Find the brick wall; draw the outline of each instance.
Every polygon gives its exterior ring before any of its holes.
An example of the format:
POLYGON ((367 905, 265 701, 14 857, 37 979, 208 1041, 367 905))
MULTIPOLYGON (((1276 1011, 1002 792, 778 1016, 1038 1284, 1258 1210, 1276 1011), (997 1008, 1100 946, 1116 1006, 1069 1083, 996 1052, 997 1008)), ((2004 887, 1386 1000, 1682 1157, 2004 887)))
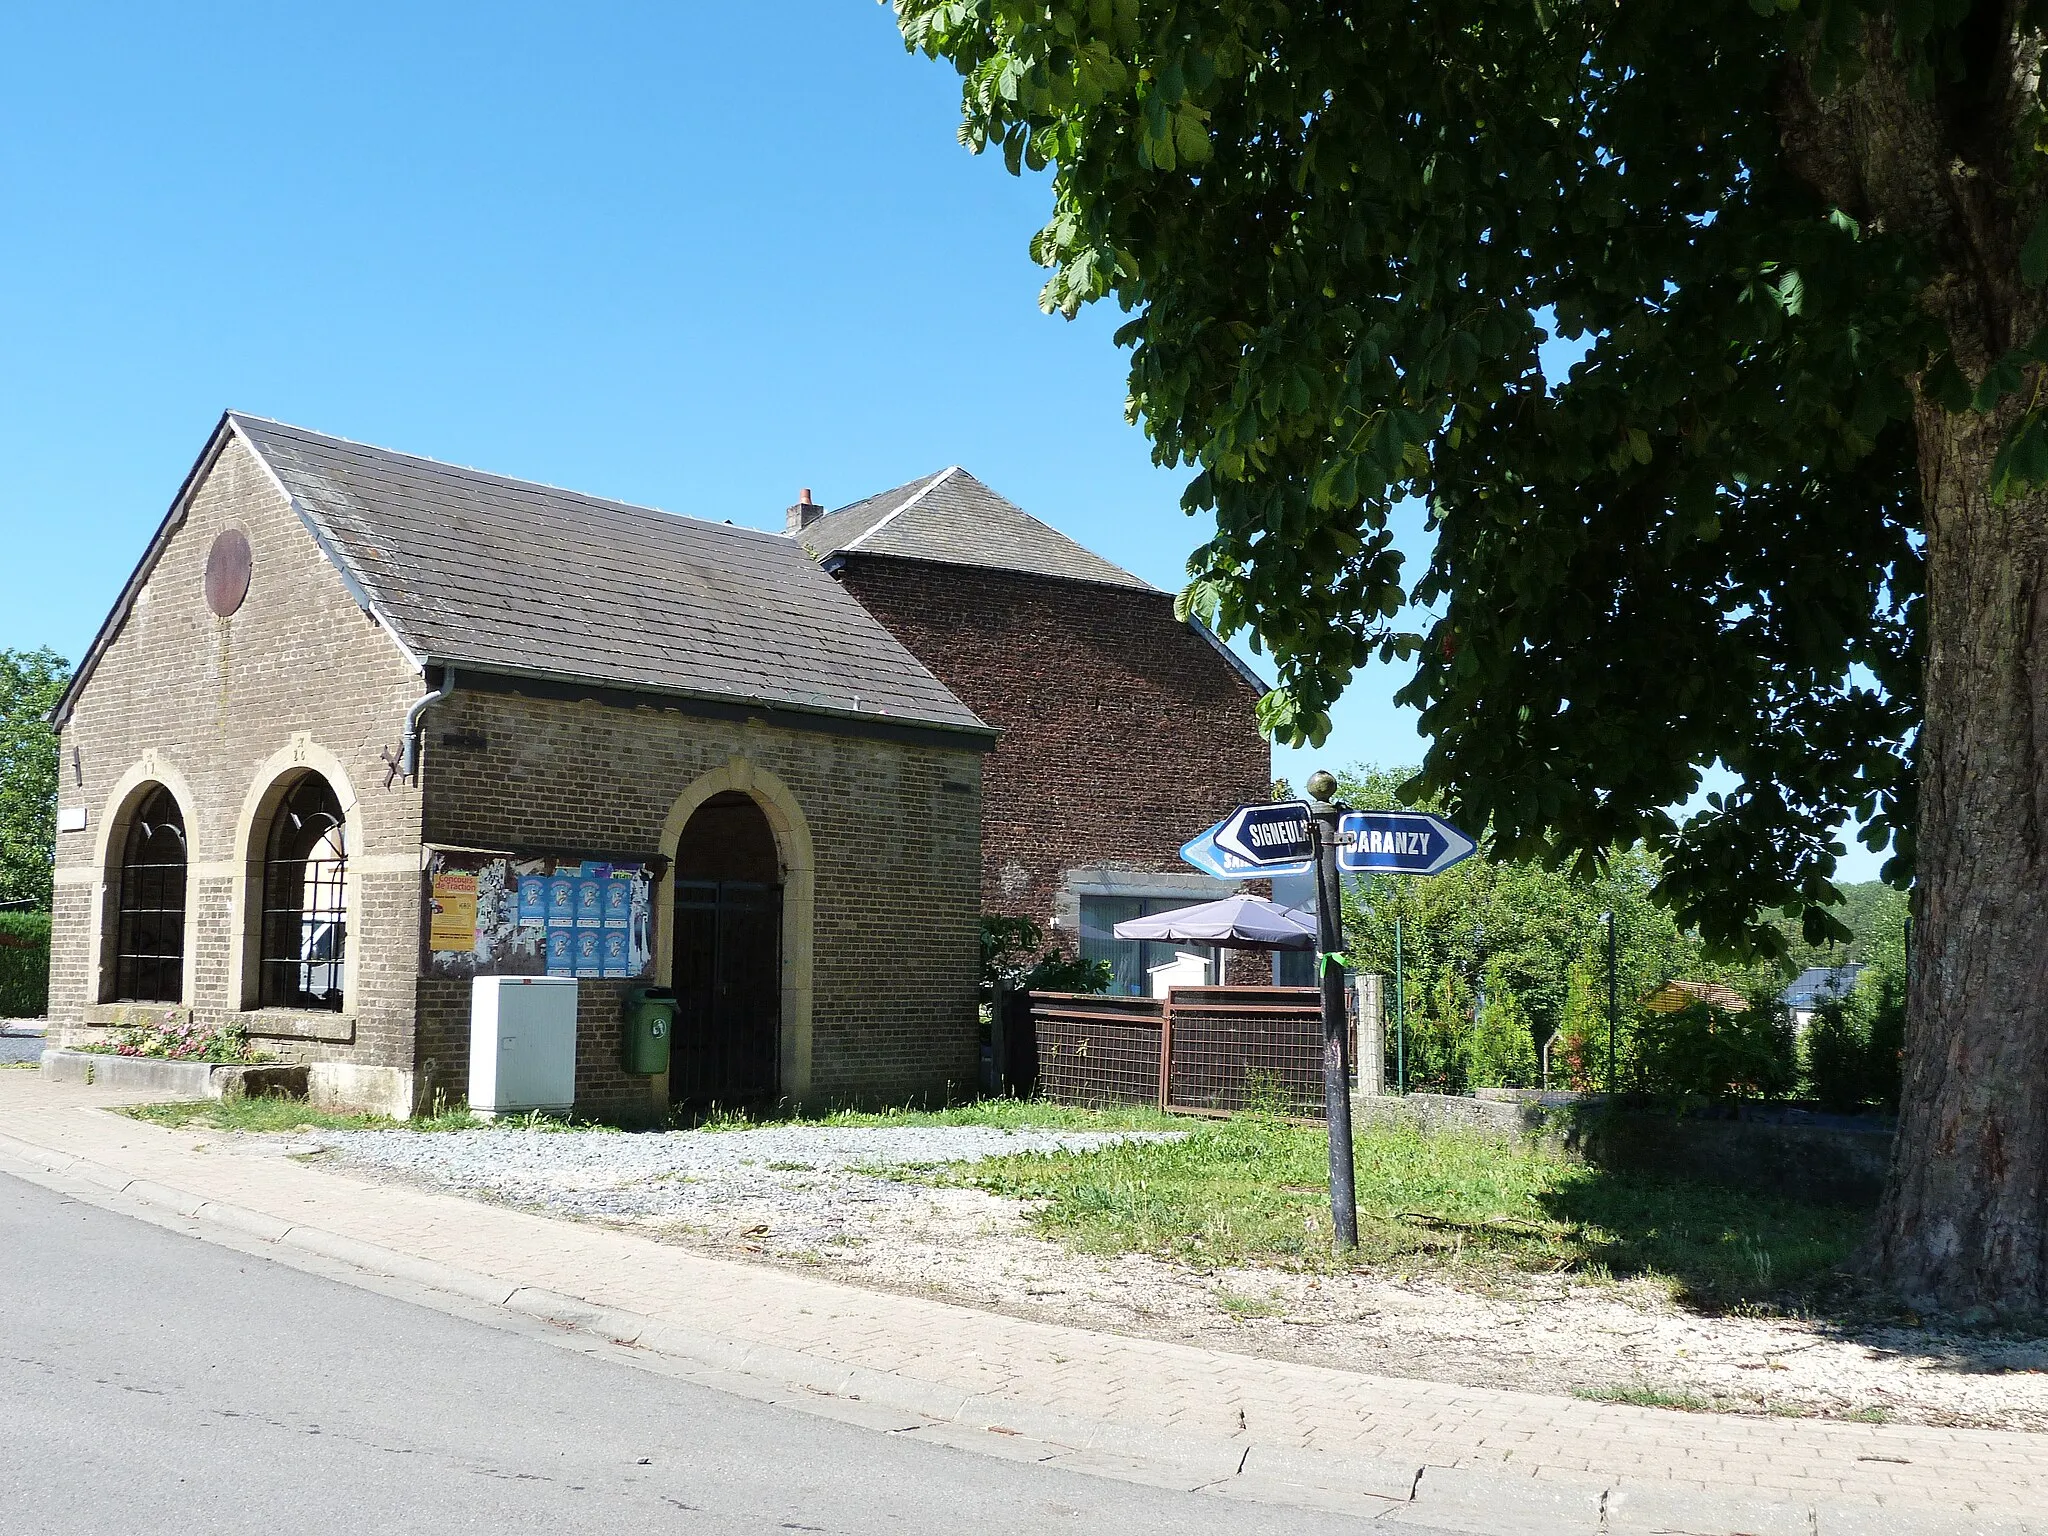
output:
MULTIPOLYGON (((982 901, 985 909, 1051 923, 1070 871, 1087 868, 1193 876, 1178 854, 1183 843, 1238 804, 1269 798, 1271 751, 1256 727, 1256 690, 1202 635, 1174 619, 1168 594, 855 552, 845 557, 839 575, 852 592, 963 701, 1004 734, 983 769, 982 901)), ((1254 957, 1232 977, 1250 980, 1254 957)))
MULTIPOLYGON (((674 710, 461 689, 430 713, 424 771, 427 840, 464 846, 568 853, 675 854, 663 830, 684 791, 739 759, 785 785, 804 819, 813 852, 815 895, 811 932, 809 1097, 816 1101, 935 1099, 972 1090, 978 1075, 977 1013, 980 754, 968 748, 904 743, 699 718, 674 710), (481 747, 443 743, 446 735, 482 739, 481 747)), ((584 982, 577 1102, 587 1112, 628 1113, 650 1104, 651 1084, 618 1072, 619 985, 584 982)), ((422 985, 420 1052, 438 1083, 467 1087, 467 985, 429 982, 422 985)), ((669 921, 665 900, 657 901, 656 924, 669 921)), ((784 947, 805 939, 785 931, 784 947)))
MULTIPOLYGON (((87 828, 58 835, 51 1010, 53 1045, 102 1036, 115 1013, 93 958, 107 882, 96 853, 103 842, 117 865, 122 841, 117 791, 124 780, 169 782, 180 797, 189 844, 188 907, 192 1014, 204 1022, 242 1022, 263 1048, 286 1058, 406 1070, 412 1065, 420 796, 407 786, 384 790, 380 750, 397 742, 406 707, 421 691, 420 679, 389 636, 355 603, 266 471, 238 439, 231 439, 197 489, 143 588, 79 698, 61 737, 59 805, 87 809, 87 828), (341 798, 357 797, 349 816, 351 894, 349 943, 356 956, 355 984, 342 1017, 245 1010, 234 984, 239 933, 233 910, 246 803, 259 779, 297 756, 307 767, 334 766, 341 798), (204 603, 203 570, 215 535, 232 526, 244 530, 253 551, 253 575, 245 604, 230 618, 216 618, 204 603)), ((261 860, 265 829, 254 828, 250 851, 261 860)))

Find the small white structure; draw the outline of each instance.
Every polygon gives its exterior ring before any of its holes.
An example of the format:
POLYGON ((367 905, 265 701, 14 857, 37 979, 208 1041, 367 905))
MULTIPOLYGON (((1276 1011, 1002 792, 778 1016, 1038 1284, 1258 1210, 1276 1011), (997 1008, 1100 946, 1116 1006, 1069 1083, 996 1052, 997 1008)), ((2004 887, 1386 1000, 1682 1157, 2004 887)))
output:
POLYGON ((568 1113, 575 1099, 578 984, 573 977, 523 976, 480 976, 472 979, 469 1103, 472 1112, 485 1118, 532 1111, 568 1113))
POLYGON ((1174 987, 1200 987, 1209 985, 1209 962, 1203 955, 1177 950, 1175 960, 1148 969, 1150 995, 1154 998, 1167 998, 1174 987))

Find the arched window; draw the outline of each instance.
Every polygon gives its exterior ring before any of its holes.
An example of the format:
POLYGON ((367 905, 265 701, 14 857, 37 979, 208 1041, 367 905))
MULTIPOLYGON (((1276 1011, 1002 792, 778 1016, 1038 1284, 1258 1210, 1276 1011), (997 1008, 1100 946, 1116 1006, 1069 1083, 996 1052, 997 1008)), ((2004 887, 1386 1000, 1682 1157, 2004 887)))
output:
POLYGON ((275 813, 269 829, 264 870, 260 1001, 263 1006, 341 1011, 347 932, 345 827, 340 803, 324 777, 309 773, 292 785, 275 813))
POLYGON ((158 784, 145 796, 128 825, 117 880, 117 915, 113 1000, 178 1003, 182 1001, 188 854, 184 824, 178 802, 168 789, 158 784))

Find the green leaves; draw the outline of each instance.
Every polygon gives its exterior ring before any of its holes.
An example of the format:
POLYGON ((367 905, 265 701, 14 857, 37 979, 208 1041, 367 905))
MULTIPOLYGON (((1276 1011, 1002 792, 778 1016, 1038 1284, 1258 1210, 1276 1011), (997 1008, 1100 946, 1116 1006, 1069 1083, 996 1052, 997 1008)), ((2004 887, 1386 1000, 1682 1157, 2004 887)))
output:
POLYGON ((2004 503, 2017 494, 2048 485, 2048 417, 2037 408, 2023 415, 2001 446, 1991 468, 1991 494, 1995 502, 2004 503))
MULTIPOLYGON (((906 39, 959 67, 969 139, 1053 168, 1053 209, 1031 252, 1050 269, 1041 302, 1063 315, 1111 294, 1128 313, 1129 407, 1162 464, 1190 471, 1185 508, 1213 516, 1216 535, 1193 555, 1181 609, 1225 634, 1249 633, 1280 673, 1258 720, 1280 742, 1321 743, 1335 699, 1375 659, 1413 666, 1405 690, 1432 742, 1423 777, 1518 856, 1568 865, 1643 840, 1661 855, 1658 895, 1718 944, 1769 947, 1759 908, 1826 908, 1837 826, 1853 807, 1884 833, 1910 826, 1920 577, 1908 379, 1945 400, 1975 397, 1925 304, 1924 253, 1878 222, 1818 199, 1785 170, 1777 111, 1789 49, 1818 36, 1815 69, 1855 68, 1861 0, 1646 0, 1626 6, 1227 0, 1189 7, 1164 0, 896 0, 906 39), (1410 499, 1429 506, 1437 542, 1424 570, 1409 569, 1388 533, 1391 510, 1410 499), (1680 813, 1715 762, 1733 783, 1719 804, 1680 813), (1566 370, 1544 334, 1577 337, 1586 355, 1566 370)), ((2015 437, 2012 483, 2041 472, 2048 439, 2015 437)))
POLYGON ((62 658, 46 648, 33 651, 0 650, 0 900, 27 899, 46 910, 51 901, 58 771, 58 742, 46 721, 70 680, 70 669, 62 658))

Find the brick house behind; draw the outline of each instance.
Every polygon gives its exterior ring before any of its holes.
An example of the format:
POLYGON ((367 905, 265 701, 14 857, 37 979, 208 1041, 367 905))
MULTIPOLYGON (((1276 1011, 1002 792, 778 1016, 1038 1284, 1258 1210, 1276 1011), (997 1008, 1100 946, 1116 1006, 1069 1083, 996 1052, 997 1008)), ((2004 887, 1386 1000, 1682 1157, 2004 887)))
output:
MULTIPOLYGON (((1271 789, 1271 750, 1257 727, 1254 707, 1265 685, 1200 623, 1176 620, 1173 599, 1025 512, 962 469, 954 467, 828 513, 805 498, 788 512, 786 529, 970 709, 1002 733, 983 766, 982 900, 984 911, 1028 917, 1074 948, 1117 961, 1122 986, 1141 985, 1145 965, 1170 957, 1170 947, 1117 945, 1107 928, 1121 918, 1219 897, 1237 888, 1197 872, 1178 857, 1181 845, 1239 803, 1267 799, 1271 789)), ((1260 978, 1263 956, 1232 960, 1232 980, 1260 978)))
MULTIPOLYGON (((749 1088, 811 1101, 944 1095, 975 1083, 980 776, 993 733, 842 589, 778 535, 662 513, 411 457, 232 413, 221 420, 57 709, 62 769, 52 949, 51 1045, 85 1044, 132 1023, 234 1025, 271 1054, 309 1064, 316 1097, 400 1114, 467 1089, 470 974, 574 974, 579 992, 578 1110, 661 1109, 671 1082, 625 1075, 620 1058, 621 995, 633 979, 676 984, 747 1038, 749 1088), (631 882, 629 970, 580 949, 558 969, 552 916, 528 923, 527 871, 570 863, 586 877, 631 882), (447 941, 433 869, 491 869, 468 884, 474 952, 447 941)), ((675 1080, 693 1063, 680 1025, 675 1080)))

